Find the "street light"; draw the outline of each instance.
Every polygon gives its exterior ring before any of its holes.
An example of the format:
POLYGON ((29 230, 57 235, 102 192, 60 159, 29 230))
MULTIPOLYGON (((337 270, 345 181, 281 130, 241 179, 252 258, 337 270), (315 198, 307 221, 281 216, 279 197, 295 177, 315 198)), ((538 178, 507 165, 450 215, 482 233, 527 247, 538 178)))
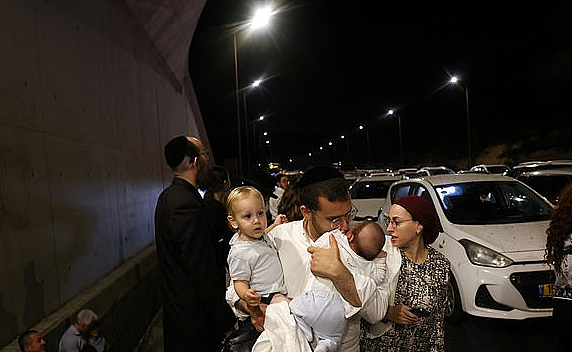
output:
POLYGON ((364 125, 359 125, 359 129, 361 130, 365 129, 366 133, 366 144, 367 160, 368 165, 370 162, 370 151, 369 134, 369 128, 364 127, 364 125))
POLYGON ((242 152, 242 136, 241 132, 240 109, 239 77, 238 68, 238 53, 237 34, 242 30, 249 27, 254 30, 267 26, 270 18, 273 14, 272 8, 266 7, 265 8, 261 8, 256 11, 252 19, 244 24, 238 25, 233 33, 234 66, 235 72, 235 85, 237 129, 238 145, 238 174, 241 175, 243 171, 242 152))
POLYGON ((400 143, 400 156, 401 166, 404 167, 403 150, 402 133, 401 120, 401 116, 394 111, 396 110, 390 109, 388 112, 389 115, 396 115, 398 118, 399 139, 400 143))
POLYGON ((471 142, 470 121, 469 106, 469 102, 468 87, 461 84, 459 81, 458 77, 454 76, 452 76, 450 80, 450 83, 458 85, 462 89, 464 90, 465 94, 466 106, 467 128, 467 135, 468 157, 468 167, 469 169, 472 165, 472 161, 471 142))
MULTIPOLYGON (((246 124, 252 124, 253 132, 253 142, 254 140, 253 149, 254 153, 253 151, 254 158, 255 160, 260 158, 259 153, 260 144, 258 141, 258 137, 256 133, 256 124, 259 122, 263 121, 265 118, 264 114, 258 117, 258 118, 251 121, 246 124)), ((247 144, 249 139, 248 136, 248 126, 247 128, 247 144)), ((248 152, 248 147, 247 150, 248 152)))
POLYGON ((249 138, 248 125, 259 120, 250 121, 249 123, 248 119, 247 96, 248 92, 251 90, 259 87, 263 79, 257 79, 252 83, 244 90, 242 94, 243 98, 243 104, 244 120, 246 136, 246 160, 247 170, 250 171, 250 165, 251 167, 250 158, 250 147, 249 138))

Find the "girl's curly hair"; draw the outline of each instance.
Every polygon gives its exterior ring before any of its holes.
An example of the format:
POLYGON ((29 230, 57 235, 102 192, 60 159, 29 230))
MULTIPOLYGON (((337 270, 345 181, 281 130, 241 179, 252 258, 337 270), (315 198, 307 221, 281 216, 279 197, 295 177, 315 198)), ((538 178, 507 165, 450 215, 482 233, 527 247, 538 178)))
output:
POLYGON ((562 264, 564 242, 569 235, 572 234, 572 183, 570 183, 562 189, 559 194, 556 205, 552 213, 552 218, 549 227, 546 231, 547 235, 546 254, 546 259, 549 265, 552 265, 558 273, 562 273, 561 262, 562 264))

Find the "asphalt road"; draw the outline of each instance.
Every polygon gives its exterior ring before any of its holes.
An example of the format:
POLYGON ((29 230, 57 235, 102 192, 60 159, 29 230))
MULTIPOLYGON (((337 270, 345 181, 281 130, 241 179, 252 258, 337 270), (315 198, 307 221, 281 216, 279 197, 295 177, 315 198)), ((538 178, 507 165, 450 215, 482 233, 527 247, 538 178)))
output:
POLYGON ((447 352, 494 352, 498 351, 507 352, 517 351, 519 352, 558 351, 554 342, 555 335, 551 328, 551 324, 552 318, 543 318, 531 319, 520 321, 470 317, 466 322, 460 325, 445 324, 445 348, 447 352))

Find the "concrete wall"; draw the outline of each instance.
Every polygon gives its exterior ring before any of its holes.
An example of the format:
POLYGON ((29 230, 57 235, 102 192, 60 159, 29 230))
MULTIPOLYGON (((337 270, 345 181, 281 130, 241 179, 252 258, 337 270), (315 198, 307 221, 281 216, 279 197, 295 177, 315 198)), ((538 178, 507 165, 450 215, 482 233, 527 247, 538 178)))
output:
POLYGON ((170 180, 170 173, 163 162, 162 147, 173 135, 190 133, 207 138, 188 73, 188 47, 205 0, 172 3, 168 1, 60 0, 1 0, 0 8, 0 347, 13 340, 16 335, 57 310, 141 251, 154 241, 153 212, 158 194, 170 180))

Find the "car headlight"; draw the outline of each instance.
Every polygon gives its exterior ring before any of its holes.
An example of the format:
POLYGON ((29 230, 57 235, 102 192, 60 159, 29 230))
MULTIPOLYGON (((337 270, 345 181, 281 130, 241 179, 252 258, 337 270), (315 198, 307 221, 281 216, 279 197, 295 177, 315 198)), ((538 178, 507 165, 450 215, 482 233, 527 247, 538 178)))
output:
POLYGON ((466 239, 463 239, 459 241, 462 244, 471 263, 476 265, 483 266, 500 268, 507 267, 513 264, 513 261, 499 253, 486 247, 466 239))

